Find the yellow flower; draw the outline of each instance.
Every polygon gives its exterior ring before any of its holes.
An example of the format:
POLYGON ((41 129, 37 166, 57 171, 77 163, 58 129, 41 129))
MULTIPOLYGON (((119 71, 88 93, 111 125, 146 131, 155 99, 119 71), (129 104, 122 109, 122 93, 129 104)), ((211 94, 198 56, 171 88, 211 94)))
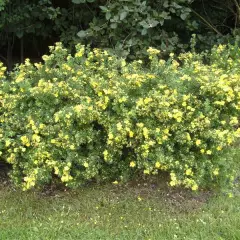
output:
POLYGON ((34 125, 34 121, 32 120, 31 120, 28 122, 32 125, 34 125))
POLYGON ((122 128, 122 124, 121 123, 117 123, 117 129, 120 131, 122 128))
POLYGON ((118 101, 120 102, 118 103, 126 102, 127 98, 125 96, 121 97, 118 101))
POLYGON ((191 141, 191 137, 189 133, 188 132, 186 137, 188 141, 191 141))
POLYGON ((160 162, 157 161, 155 164, 156 169, 157 168, 160 168, 161 165, 160 162))
POLYGON ((130 162, 130 167, 134 168, 136 165, 137 164, 133 161, 130 162))
POLYGON ((41 139, 39 138, 41 137, 36 134, 33 134, 32 139, 32 140, 36 142, 40 142, 41 139))
POLYGON ((146 139, 148 138, 148 130, 145 126, 143 129, 143 134, 146 139))
POLYGON ((80 103, 78 106, 77 104, 74 108, 76 112, 80 113, 83 108, 83 107, 80 103))
POLYGON ((54 172, 57 176, 59 173, 59 168, 58 167, 54 167, 55 172, 54 172))
POLYGON ((112 133, 110 133, 109 132, 108 137, 110 140, 114 138, 112 137, 114 137, 112 133))
POLYGON ((170 173, 171 180, 173 181, 177 181, 176 174, 172 172, 173 173, 170 173))
POLYGON ((165 134, 162 138, 163 140, 167 140, 168 138, 167 134, 166 136, 165 134))
POLYGON ((59 120, 59 116, 57 114, 55 117, 55 122, 58 122, 59 120))
POLYGON ((192 169, 187 169, 185 172, 186 175, 193 175, 192 169))
POLYGON ((206 150, 202 149, 200 151, 202 154, 206 152, 204 151, 206 150))
POLYGON ((142 123, 137 123, 137 126, 141 128, 145 125, 142 123))
POLYGON ((227 140, 228 144, 229 146, 233 141, 234 140, 230 137, 229 136, 227 140))
POLYGON ((175 186, 176 185, 176 181, 170 181, 169 185, 170 183, 170 186, 175 186))
POLYGON ((67 164, 67 166, 65 166, 63 171, 66 172, 70 170, 70 168, 67 164))
POLYGON ((199 140, 196 140, 196 144, 198 147, 201 143, 201 140, 197 139, 199 140))
POLYGON ((117 179, 116 181, 112 182, 113 184, 117 185, 118 183, 117 179))
POLYGON ((231 194, 230 192, 228 195, 229 198, 232 198, 233 196, 232 192, 231 194))
POLYGON ((10 140, 6 140, 5 145, 7 147, 11 145, 11 141, 10 140))
POLYGON ((217 176, 218 174, 219 176, 219 169, 217 168, 213 171, 213 175, 217 176))
POLYGON ((67 182, 73 179, 72 176, 68 175, 63 175, 61 178, 62 183, 63 182, 67 182))
POLYGON ((195 183, 192 187, 193 192, 194 191, 198 190, 198 185, 196 184, 195 183))
POLYGON ((129 132, 129 136, 131 139, 134 135, 134 132, 132 131, 129 132))
POLYGON ((151 47, 148 47, 150 48, 146 51, 151 55, 156 55, 160 53, 160 50, 155 49, 151 47))
POLYGON ((27 136, 23 136, 22 135, 21 140, 23 144, 23 145, 30 146, 30 144, 29 140, 27 136))
POLYGON ((106 149, 103 153, 104 156, 107 156, 108 155, 108 151, 106 149))
POLYGON ((181 119, 183 118, 179 117, 175 119, 178 121, 176 122, 181 122, 183 120, 181 119))
POLYGON ((142 201, 142 199, 139 195, 138 197, 138 201, 142 201))
POLYGON ((150 173, 149 169, 145 169, 144 172, 144 174, 150 174, 150 173))
POLYGON ((219 145, 217 148, 218 151, 221 151, 222 149, 221 145, 220 147, 219 145))
POLYGON ((85 161, 83 165, 86 169, 87 168, 89 167, 89 164, 85 161))
POLYGON ((168 90, 164 90, 165 95, 169 95, 170 91, 167 89, 168 90))
POLYGON ((74 145, 70 145, 70 149, 73 150, 75 149, 75 146, 74 145))
POLYGON ((26 150, 26 148, 21 148, 22 152, 25 152, 26 150))
POLYGON ((212 151, 211 150, 207 150, 206 154, 209 155, 213 154, 212 153, 212 151))
POLYGON ((144 104, 147 104, 152 101, 152 98, 148 98, 148 97, 144 99, 144 104))

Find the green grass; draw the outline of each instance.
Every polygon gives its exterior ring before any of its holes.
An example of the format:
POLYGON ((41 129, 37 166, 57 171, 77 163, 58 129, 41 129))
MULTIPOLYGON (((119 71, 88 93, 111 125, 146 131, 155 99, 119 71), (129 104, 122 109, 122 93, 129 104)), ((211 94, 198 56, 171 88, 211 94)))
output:
POLYGON ((13 188, 8 185, 0 184, 0 240, 11 239, 19 240, 24 239, 62 239, 66 240, 71 239, 98 240, 103 239, 110 240, 127 240, 158 239, 156 240, 189 239, 218 240, 222 239, 231 240, 240 240, 240 196, 237 192, 235 198, 230 198, 224 195, 218 195, 207 192, 202 192, 198 194, 194 194, 185 190, 172 190, 165 186, 156 185, 149 181, 121 186, 107 185, 99 187, 93 186, 80 189, 75 191, 71 190, 62 191, 58 190, 41 192, 22 192, 13 188))

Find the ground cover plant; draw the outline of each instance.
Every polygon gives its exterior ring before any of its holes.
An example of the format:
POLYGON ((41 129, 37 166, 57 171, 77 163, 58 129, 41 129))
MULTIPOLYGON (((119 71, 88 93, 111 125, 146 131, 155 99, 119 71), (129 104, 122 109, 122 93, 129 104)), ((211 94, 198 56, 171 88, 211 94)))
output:
POLYGON ((93 180, 101 182, 110 181, 117 183, 128 179, 135 174, 146 175, 157 174, 160 170, 170 173, 169 185, 173 186, 182 185, 193 190, 210 186, 228 186, 233 183, 237 173, 234 163, 235 147, 240 134, 239 122, 240 96, 239 91, 240 63, 238 42, 234 45, 218 45, 207 55, 188 52, 175 57, 171 53, 168 60, 158 59, 159 50, 148 48, 149 62, 144 64, 141 60, 128 63, 124 60, 99 49, 90 50, 78 44, 74 57, 59 42, 51 50, 51 54, 43 56, 44 63, 31 64, 28 60, 5 77, 5 68, 1 65, 0 106, 0 147, 1 159, 12 166, 11 179, 25 190, 38 186, 43 186, 54 181, 61 182, 70 187, 75 187, 93 180))

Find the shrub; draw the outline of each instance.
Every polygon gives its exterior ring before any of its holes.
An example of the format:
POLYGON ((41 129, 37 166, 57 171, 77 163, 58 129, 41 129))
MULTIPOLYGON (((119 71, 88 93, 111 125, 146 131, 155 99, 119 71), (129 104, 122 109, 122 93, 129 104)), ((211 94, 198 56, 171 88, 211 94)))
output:
MULTIPOLYGON (((181 55, 176 59, 172 53, 167 61, 158 58, 159 50, 148 48, 150 62, 145 68, 141 60, 129 63, 98 49, 90 51, 79 45, 75 56, 71 56, 58 42, 48 56, 43 56, 44 63, 31 64, 28 60, 9 75, 9 80, 2 79, 0 89, 0 144, 1 158, 12 165, 11 176, 15 183, 20 185, 25 189, 46 184, 56 178, 67 186, 77 186, 89 180, 106 181, 122 181, 138 171, 144 175, 157 174, 159 170, 170 172, 170 186, 183 185, 193 190, 213 184, 231 183, 235 175, 233 164, 232 150, 240 134, 239 122, 240 96, 239 91, 240 63, 239 58, 240 52, 237 46, 220 46, 213 48, 209 58, 209 64, 204 64, 204 56, 189 52, 181 55)), ((5 69, 1 66, 1 79, 5 69)))

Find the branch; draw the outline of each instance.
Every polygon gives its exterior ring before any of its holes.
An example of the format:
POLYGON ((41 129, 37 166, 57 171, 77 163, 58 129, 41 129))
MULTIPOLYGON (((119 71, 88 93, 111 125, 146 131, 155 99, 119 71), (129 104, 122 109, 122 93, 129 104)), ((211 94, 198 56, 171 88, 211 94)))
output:
POLYGON ((0 54, 0 57, 3 61, 7 62, 7 58, 6 58, 0 54))
POLYGON ((237 0, 234 0, 235 6, 236 4, 237 12, 237 16, 238 14, 237 19, 240 19, 240 6, 237 0))
POLYGON ((207 26, 211 29, 218 34, 222 36, 222 33, 220 32, 210 23, 203 17, 195 11, 192 9, 190 10, 197 16, 205 23, 206 23, 207 26))

